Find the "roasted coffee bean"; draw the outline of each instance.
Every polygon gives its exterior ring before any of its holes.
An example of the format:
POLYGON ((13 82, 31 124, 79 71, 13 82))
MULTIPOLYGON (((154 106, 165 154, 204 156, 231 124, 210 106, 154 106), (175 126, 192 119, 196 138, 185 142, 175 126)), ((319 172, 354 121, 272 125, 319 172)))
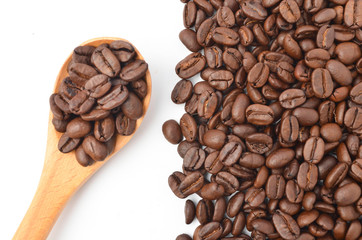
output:
POLYGON ((235 48, 227 48, 223 53, 222 58, 223 56, 223 61, 226 67, 231 71, 236 71, 240 69, 241 66, 242 68, 242 56, 240 52, 235 48))
POLYGON ((197 52, 198 53, 192 53, 182 60, 177 64, 175 70, 177 75, 181 78, 187 79, 195 75, 201 71, 205 67, 206 61, 204 56, 197 52))
POLYGON ((246 117, 248 121, 249 122, 256 125, 268 125, 272 123, 274 119, 274 114, 273 110, 269 107, 265 105, 257 104, 252 104, 254 105, 250 105, 246 110, 246 117))
POLYGON ((212 221, 218 222, 222 222, 223 219, 225 214, 227 205, 226 201, 224 197, 219 197, 215 202, 214 212, 212 217, 212 221))
POLYGON ((305 55, 305 62, 307 65, 308 66, 315 69, 316 68, 323 68, 326 64, 327 62, 330 58, 330 54, 326 50, 318 48, 311 50, 305 55))
POLYGON ((184 103, 190 99, 192 94, 193 88, 191 81, 187 80, 180 80, 175 86, 171 94, 171 98, 174 103, 179 104, 184 103))
POLYGON ((210 74, 208 80, 209 84, 214 88, 221 91, 225 90, 230 87, 234 80, 234 76, 233 75, 230 71, 226 70, 218 70, 210 74))
POLYGON ((82 92, 78 92, 69 102, 69 110, 73 113, 79 115, 83 114, 87 112, 91 109, 95 102, 95 99, 89 96, 89 93, 86 91, 80 91, 82 92))
POLYGON ((269 74, 269 67, 266 65, 262 63, 257 63, 250 71, 248 75, 247 80, 253 87, 259 88, 263 86, 266 82, 268 78, 269 74))
POLYGON ((93 161, 91 157, 85 153, 84 149, 83 148, 81 144, 76 150, 75 153, 76 159, 81 166, 86 167, 92 164, 93 161))
POLYGON ((298 60, 302 59, 302 51, 297 42, 297 41, 294 40, 291 35, 287 34, 284 38, 283 42, 283 46, 287 54, 293 58, 294 59, 298 60))
POLYGON ((235 19, 233 11, 228 7, 227 6, 223 6, 218 9, 216 14, 217 18, 217 23, 218 21, 219 26, 224 27, 233 27, 235 23, 235 19))
POLYGON ((316 164, 320 162, 324 155, 324 150, 325 144, 322 138, 316 137, 310 137, 306 142, 303 151, 304 160, 308 162, 310 162, 316 164))
POLYGON ((196 192, 200 190, 204 184, 204 177, 199 171, 195 171, 188 175, 180 182, 179 187, 180 192, 185 196, 187 196, 196 192))
POLYGON ((253 42, 254 38, 253 32, 247 27, 245 26, 241 26, 238 32, 240 39, 240 43, 244 46, 248 46, 253 42))
POLYGON ((333 83, 332 78, 328 70, 320 68, 316 68, 313 72, 311 76, 312 89, 316 97, 321 98, 326 98, 330 96, 332 94, 333 90, 333 83))
POLYGON ((239 182, 236 177, 235 177, 231 174, 227 172, 221 171, 216 176, 216 177, 215 181, 219 184, 223 186, 225 190, 225 193, 228 194, 228 195, 233 193, 239 189, 239 182))
POLYGON ((76 84, 81 85, 79 86, 84 86, 85 82, 94 76, 98 74, 96 70, 92 67, 86 64, 82 63, 73 63, 69 66, 68 70, 69 76, 72 81, 76 84))
MULTIPOLYGON (((164 135, 164 136, 169 142, 173 144, 177 144, 181 141, 183 137, 180 126, 175 120, 169 120, 165 122, 162 127, 162 131, 164 135)), ((117 125, 118 127, 118 124, 117 125)))
POLYGON ((299 124, 297 119, 295 116, 291 115, 292 116, 285 117, 281 122, 280 130, 281 138, 286 142, 294 142, 298 139, 299 129, 299 124))
POLYGON ((230 199, 227 206, 227 211, 226 209, 227 215, 231 218, 232 218, 236 216, 240 210, 243 204, 245 196, 244 197, 244 193, 240 192, 238 193, 237 193, 231 198, 230 199))
POLYGON ((349 65, 352 64, 357 61, 361 58, 361 51, 359 47, 356 43, 350 42, 344 42, 339 44, 338 44, 335 49, 335 53, 338 58, 339 61, 345 65, 349 65))
POLYGON ((286 214, 279 210, 277 210, 273 216, 272 219, 275 228, 282 238, 287 239, 296 239, 299 237, 300 233, 300 229, 296 222, 295 221, 290 215, 286 214))
POLYGON ((221 235, 223 231, 222 227, 221 227, 220 223, 216 222, 211 222, 201 227, 199 232, 198 235, 200 239, 201 240, 214 240, 218 239, 221 235))
POLYGON ((185 203, 184 214, 185 212, 185 223, 188 224, 189 224, 194 220, 195 216, 196 209, 194 204, 191 200, 187 200, 185 203))
POLYGON ((344 22, 348 28, 349 27, 352 29, 362 28, 361 13, 361 2, 357 0, 350 0, 345 4, 344 22))
POLYGON ((195 120, 192 116, 188 114, 184 114, 181 118, 180 121, 180 125, 182 133, 182 134, 188 142, 192 142, 196 139, 197 133, 197 125, 195 120))
POLYGON ((268 151, 272 148, 273 140, 271 137, 265 134, 261 133, 253 133, 255 134, 250 134, 250 135, 246 137, 246 145, 249 151, 250 151, 254 153, 263 154, 268 151))
POLYGON ((192 240, 192 239, 189 235, 185 234, 180 234, 182 235, 177 236, 176 240, 192 240))
POLYGON ((242 232, 245 226, 246 222, 245 214, 243 212, 239 212, 235 217, 232 228, 231 234, 234 236, 239 236, 242 232))
POLYGON ((325 181, 324 182, 326 187, 328 188, 332 188, 336 186, 340 183, 341 183, 347 174, 348 170, 348 165, 345 163, 341 163, 343 162, 339 163, 332 168, 326 177, 325 181))
MULTIPOLYGON (((131 119, 126 116, 121 112, 117 115, 116 119, 116 123, 115 123, 117 131, 120 135, 127 136, 132 135, 130 134, 134 133, 136 126, 136 120, 131 119)), ((182 138, 182 135, 181 136, 182 138)))
POLYGON ((201 197, 207 200, 215 200, 223 196, 225 191, 223 186, 216 183, 210 183, 205 185, 204 185, 201 189, 200 193, 201 197))
POLYGON ((267 11, 262 5, 260 2, 251 0, 247 0, 249 1, 243 1, 241 5, 243 12, 246 16, 252 19, 260 21, 266 19, 267 15, 267 11))
POLYGON ((222 65, 223 64, 222 51, 219 47, 215 46, 213 46, 205 48, 205 56, 207 63, 210 68, 220 68, 222 65))
POLYGON ((84 88, 90 92, 90 96, 94 98, 99 98, 106 94, 111 87, 112 85, 108 76, 103 74, 99 74, 89 79, 85 84, 84 88))
POLYGON ((230 142, 226 144, 225 144, 223 148, 221 149, 218 157, 220 162, 222 163, 226 166, 231 166, 236 162, 238 161, 241 155, 242 151, 242 145, 238 142, 230 142))
POLYGON ((117 40, 112 42, 111 42, 109 46, 113 53, 117 58, 120 62, 127 62, 134 58, 136 54, 134 47, 129 43, 125 41, 121 40, 117 40))
POLYGON ((190 29, 185 29, 180 32, 179 37, 180 41, 186 46, 186 48, 193 52, 197 52, 197 51, 201 50, 201 47, 197 41, 196 34, 196 32, 190 29))
POLYGON ((82 143, 82 147, 83 147, 85 153, 91 157, 94 161, 101 161, 105 159, 108 153, 107 148, 105 144, 97 140, 94 136, 90 135, 86 136, 88 137, 85 137, 82 143))
POLYGON ((198 115, 207 119, 211 117, 214 113, 218 105, 218 98, 215 92, 213 91, 204 91, 199 97, 197 105, 197 111, 198 115))
POLYGON ((285 180, 282 175, 274 174, 270 176, 269 176, 268 180, 267 180, 265 188, 267 197, 271 199, 280 199, 283 197, 285 190, 286 185, 285 180))
POLYGON ((186 171, 194 171, 200 169, 204 163, 206 156, 204 150, 196 147, 191 147, 186 153, 184 157, 183 165, 186 171))
POLYGON ((183 173, 179 172, 175 172, 169 176, 168 181, 169 186, 175 195, 180 198, 184 198, 186 197, 181 191, 179 188, 180 184, 185 178, 186 177, 183 173))
POLYGON ((319 119, 319 115, 317 111, 313 109, 309 108, 306 108, 301 107, 294 109, 292 113, 295 117, 297 117, 299 124, 303 126, 312 126, 316 123, 317 123, 319 119))
POLYGON ((345 114, 344 121, 345 126, 351 129, 352 130, 359 129, 362 125, 362 116, 361 118, 362 112, 362 108, 358 107, 350 107, 345 114))
POLYGON ((251 169, 255 169, 263 166, 265 162, 265 158, 261 155, 256 153, 252 153, 246 152, 241 157, 239 161, 239 164, 243 167, 249 168, 251 169))
POLYGON ((221 44, 227 46, 234 46, 238 44, 240 40, 239 37, 238 33, 237 33, 231 29, 224 27, 216 27, 213 32, 212 39, 216 42, 214 43, 221 44))
POLYGON ((185 27, 187 28, 191 28, 195 23, 196 18, 197 8, 195 3, 191 1, 186 4, 183 11, 183 22, 185 27))
POLYGON ((213 214, 214 208, 213 204, 211 201, 202 199, 202 200, 199 201, 196 207, 196 217, 200 224, 205 224, 209 222, 210 221, 213 214))
POLYGON ((291 149, 287 148, 281 148, 272 152, 266 159, 266 166, 269 168, 274 169, 281 168, 285 166, 291 161, 293 160, 295 156, 295 152, 291 149))
POLYGON ((297 181, 300 188, 306 191, 310 191, 314 189, 315 185, 317 184, 318 178, 318 170, 317 166, 311 163, 303 162, 300 166, 299 171, 297 177, 297 181))
POLYGON ((290 89, 283 91, 279 97, 279 101, 282 106, 283 107, 289 109, 295 108, 301 105, 306 101, 306 97, 304 92, 302 90, 298 89, 290 89))
POLYGON ((333 44, 335 35, 334 28, 329 25, 323 25, 319 30, 317 35, 316 42, 318 47, 324 49, 329 49, 332 45, 333 44))
POLYGON ((91 123, 82 119, 78 117, 70 121, 66 127, 66 131, 68 136, 71 138, 81 138, 85 136, 91 131, 92 127, 91 123))
POLYGON ((330 74, 335 81, 341 85, 346 86, 346 85, 350 85, 352 81, 352 77, 351 73, 346 66, 342 63, 336 60, 332 60, 334 59, 327 61, 325 68, 330 72, 330 74))
POLYGON ((265 190, 261 188, 256 188, 253 187, 249 188, 245 194, 245 202, 249 204, 252 207, 256 207, 260 205, 260 204, 264 202, 266 195, 265 190))
POLYGON ((96 121, 94 127, 94 135, 97 140, 102 142, 106 142, 110 140, 114 134, 115 130, 115 122, 113 118, 113 117, 110 116, 101 120, 96 121))
POLYGON ((91 60, 98 70, 104 74, 110 77, 114 77, 120 73, 121 69, 120 63, 117 58, 108 47, 101 48, 99 47, 94 50, 94 51, 91 57, 91 60))
POLYGON ((122 111, 128 118, 136 120, 136 119, 140 118, 143 114, 143 105, 140 99, 132 92, 130 92, 128 97, 127 100, 122 103, 121 108, 122 111))
POLYGON ((80 144, 81 140, 82 139, 76 138, 70 138, 67 133, 64 133, 60 138, 58 144, 58 148, 60 152, 66 153, 70 152, 76 148, 80 144))
MULTIPOLYGON (((115 86, 110 90, 108 94, 105 95, 97 100, 98 105, 100 105, 102 109, 106 110, 110 110, 114 108, 119 106, 125 102, 130 95, 130 94, 126 86, 120 85, 116 85, 118 86, 115 86)), ((74 99, 73 97, 72 101, 74 99)))

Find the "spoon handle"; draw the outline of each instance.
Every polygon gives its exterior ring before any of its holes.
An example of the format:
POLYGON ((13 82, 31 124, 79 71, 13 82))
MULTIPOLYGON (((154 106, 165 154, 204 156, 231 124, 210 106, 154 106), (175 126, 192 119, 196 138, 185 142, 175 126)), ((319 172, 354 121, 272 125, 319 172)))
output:
POLYGON ((60 214, 68 200, 72 196, 79 186, 76 186, 69 175, 64 174, 58 169, 57 171, 56 165, 51 163, 62 161, 65 159, 60 159, 57 161, 50 161, 46 162, 43 171, 38 187, 32 202, 16 233, 12 240, 42 240, 46 239, 60 214), (69 184, 67 184, 67 179, 69 184))

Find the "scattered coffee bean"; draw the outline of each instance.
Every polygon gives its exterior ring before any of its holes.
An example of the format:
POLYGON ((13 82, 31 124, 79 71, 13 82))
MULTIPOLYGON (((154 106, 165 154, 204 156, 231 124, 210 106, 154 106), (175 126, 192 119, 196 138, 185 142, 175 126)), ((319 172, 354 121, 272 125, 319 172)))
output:
MULTIPOLYGON (((177 104, 185 103, 185 113, 180 120, 181 134, 171 133, 174 129, 165 135, 166 139, 177 138, 173 143, 178 143, 178 152, 183 160, 182 172, 173 173, 169 178, 170 189, 181 199, 195 192, 202 198, 198 204, 196 215, 201 225, 195 230, 193 239, 232 239, 360 239, 362 229, 360 220, 362 211, 361 185, 362 181, 362 110, 361 106, 362 42, 361 0, 182 0, 185 5, 183 17, 185 28, 179 35, 181 41, 192 53, 177 64, 176 72, 181 79, 172 91, 171 100, 177 104), (251 233, 251 237, 242 234, 244 227, 251 233), (204 81, 196 80, 198 72, 204 81), (180 143, 184 135, 186 140, 180 143)), ((67 121, 68 107, 64 97, 57 97, 53 108, 60 121, 67 121)), ((67 81, 64 88, 65 96, 76 94, 82 90, 76 83, 67 81)), ((88 49, 80 62, 86 65, 88 53, 95 50, 88 49)))

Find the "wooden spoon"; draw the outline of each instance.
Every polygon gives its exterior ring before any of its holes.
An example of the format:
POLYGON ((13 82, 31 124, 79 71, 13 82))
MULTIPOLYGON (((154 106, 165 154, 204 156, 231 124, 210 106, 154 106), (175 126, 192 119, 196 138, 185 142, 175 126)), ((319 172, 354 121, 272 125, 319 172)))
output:
MULTIPOLYGON (((133 134, 129 136, 117 136, 115 147, 112 153, 103 161, 94 163, 90 166, 86 167, 82 167, 76 160, 74 150, 70 153, 64 154, 59 151, 57 147, 58 141, 62 134, 55 130, 51 122, 53 116, 51 111, 49 115, 47 145, 44 165, 40 181, 36 192, 32 202, 13 239, 14 240, 41 240, 46 239, 60 214, 68 201, 83 184, 99 169, 117 152, 132 138, 133 134)), ((136 131, 142 123, 150 102, 151 90, 151 77, 148 70, 145 77, 147 84, 147 94, 143 101, 143 116, 137 120, 136 127, 136 131)), ((105 37, 88 40, 80 45, 88 45, 96 47, 104 43, 109 43, 115 40, 127 40, 116 38, 105 37)), ((71 54, 61 68, 56 80, 54 91, 56 93, 61 82, 67 75, 67 66, 71 59, 71 54)), ((144 59, 136 48, 137 58, 144 59)))

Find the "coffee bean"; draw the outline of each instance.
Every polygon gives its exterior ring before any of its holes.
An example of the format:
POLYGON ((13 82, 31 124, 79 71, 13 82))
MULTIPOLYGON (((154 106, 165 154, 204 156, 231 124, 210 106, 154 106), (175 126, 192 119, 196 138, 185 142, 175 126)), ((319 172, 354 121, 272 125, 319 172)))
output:
POLYGON ((128 90, 126 86, 120 85, 116 85, 118 86, 115 86, 110 90, 108 94, 104 95, 103 97, 98 99, 97 102, 101 107, 102 109, 106 110, 110 110, 114 108, 119 106, 125 102, 129 96, 130 95, 128 90))
POLYGON ((220 153, 218 157, 220 162, 222 163, 226 166, 230 166, 232 165, 239 160, 240 157, 242 152, 242 147, 240 143, 238 142, 230 142, 226 144, 225 144, 223 148, 220 151, 220 153))
POLYGON ((240 185, 239 186, 239 182, 236 177, 235 177, 231 174, 227 172, 221 171, 216 176, 215 182, 216 180, 216 182, 224 187, 226 195, 227 194, 231 194, 238 190, 240 185))
POLYGON ((114 117, 107 117, 107 118, 100 120, 96 121, 94 127, 94 135, 97 140, 102 142, 106 142, 110 140, 114 134, 115 130, 115 122, 113 118, 114 117))
POLYGON ((265 188, 267 197, 271 199, 280 199, 283 197, 285 190, 286 185, 285 180, 282 175, 276 174, 272 174, 267 180, 265 188))
POLYGON ((264 20, 267 16, 267 10, 263 7, 261 3, 256 1, 248 0, 249 1, 244 1, 241 5, 243 12, 246 16, 252 19, 260 21, 264 20))
POLYGON ((169 186, 175 195, 180 198, 184 198, 186 197, 181 191, 179 188, 180 184, 185 178, 186 177, 183 173, 179 172, 175 172, 169 176, 168 181, 169 186))
POLYGON ((93 161, 91 157, 85 153, 84 149, 83 148, 81 144, 76 150, 75 153, 76 159, 81 166, 86 167, 92 164, 93 161))
POLYGON ((315 185, 317 184, 318 178, 318 170, 317 166, 312 163, 303 162, 300 166, 299 171, 297 177, 297 181, 300 188, 306 191, 310 191, 314 189, 315 185))
POLYGON ((91 60, 98 70, 104 74, 110 77, 114 77, 120 73, 121 69, 120 63, 117 58, 112 52, 109 48, 105 47, 103 48, 99 48, 99 47, 94 50, 94 51, 91 57, 91 60))
POLYGON ((91 123, 82 119, 78 117, 70 121, 66 127, 66 131, 68 136, 71 138, 81 138, 85 136, 91 131, 92 127, 91 123))
POLYGON ((248 121, 249 122, 256 125, 268 125, 273 122, 274 118, 274 114, 273 110, 269 107, 264 105, 258 104, 252 104, 254 105, 250 105, 246 110, 246 117, 248 121))
POLYGON ((199 27, 196 34, 197 34, 197 41, 201 46, 206 47, 212 45, 213 41, 213 33, 217 26, 216 22, 212 19, 208 19, 204 21, 203 21, 199 27))
POLYGON ((360 1, 356 0, 349 0, 346 4, 345 6, 344 21, 346 25, 347 26, 353 29, 361 28, 362 27, 361 16, 361 12, 360 10, 362 5, 361 5, 360 1))
POLYGON ((190 28, 195 24, 197 8, 195 3, 191 1, 186 4, 183 11, 183 19, 184 25, 186 28, 190 28))
POLYGON ((237 33, 231 29, 224 27, 216 27, 213 32, 212 38, 216 43, 228 46, 234 46, 238 44, 240 40, 239 37, 238 33, 237 33))
POLYGON ((189 235, 185 234, 183 234, 179 235, 176 239, 177 240, 192 240, 192 239, 189 235))
POLYGON ((358 61, 359 58, 361 58, 361 51, 357 44, 352 42, 345 42, 338 44, 335 49, 335 53, 337 56, 339 61, 345 65, 349 65, 354 63, 354 62, 358 61))
MULTIPOLYGON (((117 131, 120 135, 127 136, 132 135, 130 134, 134 133, 136 126, 136 120, 131 119, 126 116, 121 112, 117 115, 115 124, 117 131)), ((182 135, 181 136, 182 138, 182 135)))
POLYGON ((117 58, 120 62, 127 62, 131 60, 135 57, 136 53, 134 47, 129 43, 125 41, 121 40, 118 40, 111 42, 109 46, 113 53, 117 58))
POLYGON ((72 63, 68 69, 69 76, 72 81, 77 84, 81 86, 84 86, 85 82, 94 76, 98 74, 96 70, 92 67, 86 64, 82 63, 72 63))
POLYGON ((362 113, 362 109, 359 107, 351 107, 353 108, 349 108, 345 114, 344 121, 345 126, 353 130, 358 129, 362 126, 362 119, 361 117, 362 113))
POLYGON ((265 134, 261 133, 253 133, 255 134, 250 134, 250 135, 246 137, 246 145, 249 151, 250 151, 254 153, 263 154, 268 151, 272 148, 273 140, 271 137, 265 134))
POLYGON ((197 41, 196 32, 190 29, 185 29, 180 32, 179 37, 180 40, 190 51, 195 52, 199 51, 201 48, 201 47, 197 41))
POLYGON ((295 156, 295 152, 291 149, 285 148, 281 148, 272 152, 266 159, 266 165, 268 168, 275 169, 283 167, 293 160, 295 156))
POLYGON ((289 109, 295 108, 301 105, 306 101, 306 97, 304 92, 302 90, 298 89, 290 89, 283 91, 279 97, 279 101, 282 106, 283 107, 289 109))
POLYGON ((202 198, 209 200, 215 200, 223 196, 225 191, 223 186, 216 183, 208 183, 210 184, 205 184, 201 189, 200 194, 202 198))
POLYGON ((307 65, 308 66, 315 69, 316 68, 323 68, 326 64, 327 62, 330 58, 330 54, 326 50, 318 48, 311 50, 305 55, 305 62, 307 65))
POLYGON ((273 216, 272 219, 275 228, 282 238, 289 239, 296 239, 299 237, 300 233, 300 229, 299 227, 293 218, 289 215, 279 210, 277 210, 273 216))
POLYGON ((335 81, 341 85, 347 86, 345 85, 350 85, 352 81, 352 76, 350 72, 344 64, 340 62, 335 60, 329 60, 326 64, 326 68, 330 73, 332 77, 335 81))
POLYGON ((164 136, 170 143, 174 144, 178 144, 182 139, 183 138, 180 126, 179 125, 175 120, 169 120, 165 122, 162 127, 162 131, 164 135, 164 136))
POLYGON ((190 99, 192 94, 193 88, 191 81, 187 80, 180 80, 175 86, 171 94, 171 98, 174 103, 179 104, 184 103, 190 99))
POLYGON ((70 138, 67 133, 64 133, 60 138, 58 144, 58 148, 62 153, 66 153, 70 152, 76 148, 80 143, 81 139, 77 138, 70 138))
POLYGON ((261 188, 256 188, 253 187, 249 188, 245 194, 245 202, 249 204, 251 207, 255 207, 259 206, 262 202, 264 202, 266 195, 265 190, 261 188))
POLYGON ((200 190, 202 187, 204 183, 204 178, 202 174, 200 172, 196 171, 188 175, 180 182, 179 187, 180 192, 185 196, 187 196, 196 192, 200 190))
POLYGON ((177 75, 181 78, 189 78, 195 75, 201 71, 205 66, 206 62, 205 57, 203 56, 199 53, 192 53, 178 63, 175 69, 177 75))
POLYGON ((214 240, 218 239, 221 235, 223 230, 219 222, 211 222, 201 227, 201 228, 198 234, 200 240, 214 240))
POLYGON ((223 53, 222 58, 223 56, 223 61, 225 65, 227 68, 228 69, 232 71, 236 71, 240 69, 241 66, 242 68, 242 56, 240 52, 235 48, 227 48, 223 53))
POLYGON ((332 94, 333 90, 333 83, 332 78, 328 70, 320 68, 316 68, 313 72, 311 76, 312 89, 316 97, 321 98, 326 98, 330 96, 332 94))
POLYGON ((223 221, 226 210, 226 205, 227 205, 226 201, 224 197, 219 197, 215 202, 215 204, 214 213, 212 217, 212 221, 217 222, 222 222, 222 219, 223 221))
POLYGON ((248 75, 247 81, 254 87, 258 88, 263 86, 266 82, 268 78, 269 74, 269 67, 266 65, 262 63, 257 63, 250 71, 248 75))

